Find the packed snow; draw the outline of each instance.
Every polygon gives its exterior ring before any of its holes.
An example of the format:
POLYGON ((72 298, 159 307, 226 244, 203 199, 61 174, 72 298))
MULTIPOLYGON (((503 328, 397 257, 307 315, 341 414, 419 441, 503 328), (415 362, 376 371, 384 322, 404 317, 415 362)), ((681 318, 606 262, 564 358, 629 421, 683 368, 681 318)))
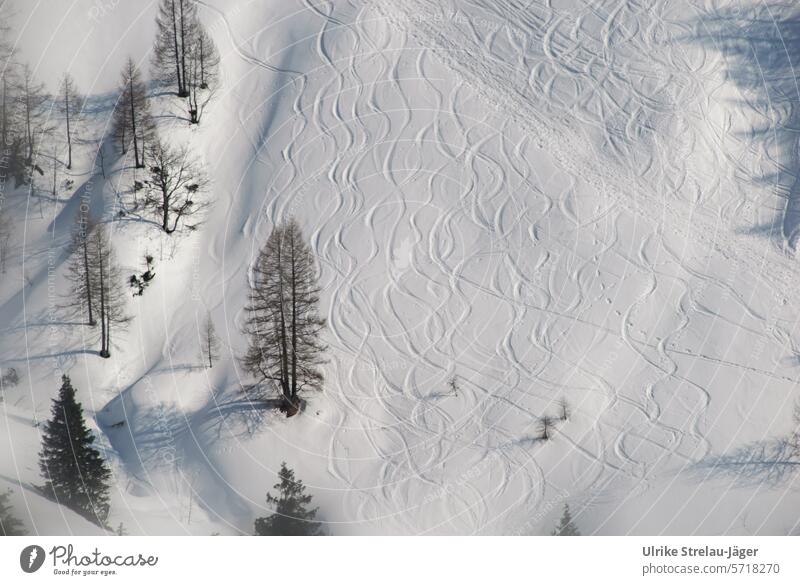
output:
POLYGON ((0 490, 13 489, 12 504, 32 533, 89 534, 101 529, 38 495, 40 431, 63 371, 70 374, 114 474, 110 523, 134 534, 251 534, 283 460, 304 480, 329 534, 550 534, 567 502, 583 534, 798 534, 796 461, 783 443, 793 432, 800 355, 796 244, 800 228, 797 133, 800 95, 792 66, 800 54, 800 9, 770 0, 679 2, 660 0, 580 1, 462 0, 202 1, 200 12, 221 52, 222 83, 198 127, 186 123, 182 99, 154 91, 151 98, 161 134, 201 155, 212 180, 212 206, 198 232, 164 235, 144 216, 125 212, 132 176, 129 160, 105 145, 105 179, 95 159, 98 137, 106 131, 122 64, 129 54, 147 72, 156 4, 78 0, 58 8, 48 2, 18 2, 14 28, 21 54, 52 92, 66 69, 90 99, 68 187, 57 198, 6 189, 4 203, 17 225, 13 255, 0 282, 0 368, 17 368, 21 384, 4 389, 0 420, 0 490), (274 225, 289 214, 299 220, 319 262, 328 349, 323 392, 308 395, 304 411, 291 419, 249 403, 241 388, 252 382, 238 361, 247 344, 242 329, 250 265, 274 225), (107 361, 97 356, 94 331, 72 322, 65 310, 67 246, 75 212, 83 200, 108 223, 126 275, 142 271, 144 254, 154 255, 156 277, 144 294, 127 300, 132 322, 107 361), (209 312, 223 340, 222 359, 208 370, 199 356, 203 323, 209 312), (562 398, 572 410, 547 442, 539 439, 540 417, 557 415, 562 398))

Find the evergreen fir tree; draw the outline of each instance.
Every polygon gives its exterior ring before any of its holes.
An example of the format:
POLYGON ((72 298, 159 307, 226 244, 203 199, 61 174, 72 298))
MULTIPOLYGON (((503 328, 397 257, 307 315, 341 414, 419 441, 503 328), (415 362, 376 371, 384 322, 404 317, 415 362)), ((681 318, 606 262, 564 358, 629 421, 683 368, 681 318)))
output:
POLYGON ((8 500, 12 492, 9 490, 4 493, 0 493, 0 536, 25 536, 24 527, 21 521, 14 517, 8 500))
POLYGON ((261 536, 316 536, 321 534, 320 522, 314 521, 317 512, 317 508, 310 510, 306 506, 311 502, 312 496, 305 494, 305 487, 301 480, 296 480, 293 471, 283 462, 279 474, 280 482, 274 485, 274 489, 278 490, 278 496, 274 497, 268 492, 267 497, 267 504, 274 507, 275 513, 267 517, 257 518, 255 522, 255 534, 261 536))
POLYGON ((565 504, 563 513, 558 526, 556 528, 551 535, 556 536, 580 536, 580 533, 572 518, 568 505, 565 504))
POLYGON ((46 494, 100 525, 104 525, 109 509, 108 481, 111 474, 100 453, 93 445, 94 437, 85 424, 82 405, 75 399, 75 391, 68 376, 64 375, 58 397, 52 401, 52 418, 45 424, 40 460, 40 469, 46 480, 44 490, 46 494))

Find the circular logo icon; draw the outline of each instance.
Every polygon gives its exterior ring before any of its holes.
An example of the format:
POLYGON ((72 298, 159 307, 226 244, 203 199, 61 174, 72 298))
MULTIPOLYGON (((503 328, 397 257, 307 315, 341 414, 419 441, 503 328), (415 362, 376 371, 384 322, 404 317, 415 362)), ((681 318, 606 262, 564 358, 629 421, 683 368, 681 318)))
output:
POLYGON ((37 545, 30 545, 23 549, 20 555, 20 565, 23 571, 27 573, 33 573, 40 569, 45 560, 45 552, 43 548, 37 545))

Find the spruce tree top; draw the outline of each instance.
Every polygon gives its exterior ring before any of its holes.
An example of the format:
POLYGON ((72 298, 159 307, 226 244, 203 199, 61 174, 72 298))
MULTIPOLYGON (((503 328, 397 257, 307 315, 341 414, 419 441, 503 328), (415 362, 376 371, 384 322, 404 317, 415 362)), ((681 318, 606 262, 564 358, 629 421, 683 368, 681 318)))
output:
POLYGON ((273 486, 278 492, 277 498, 268 493, 266 498, 269 505, 274 506, 275 513, 268 517, 255 519, 255 535, 292 536, 315 536, 321 534, 321 523, 314 521, 318 508, 310 509, 305 508, 311 501, 313 496, 305 494, 305 487, 302 481, 296 479, 293 471, 283 461, 279 474, 280 481, 273 486))
POLYGON ((580 533, 572 518, 568 505, 565 504, 563 513, 558 526, 551 534, 555 536, 580 536, 580 533))

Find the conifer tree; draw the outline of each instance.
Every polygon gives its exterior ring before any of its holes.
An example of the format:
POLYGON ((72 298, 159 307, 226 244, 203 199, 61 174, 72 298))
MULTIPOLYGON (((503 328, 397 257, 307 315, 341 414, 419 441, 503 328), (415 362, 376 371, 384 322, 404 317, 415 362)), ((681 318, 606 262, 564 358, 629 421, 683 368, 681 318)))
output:
POLYGON ((13 515, 12 510, 8 501, 11 494, 11 489, 5 492, 0 494, 0 536, 21 536, 25 535, 23 523, 13 515))
POLYGON ((68 507, 103 526, 109 511, 109 480, 111 473, 98 450, 93 446, 94 440, 93 433, 86 427, 82 406, 75 398, 75 391, 68 376, 64 375, 58 397, 53 400, 51 411, 53 417, 45 424, 40 459, 40 469, 46 481, 43 491, 58 502, 68 507))
POLYGON ((195 38, 198 24, 196 3, 192 0, 161 0, 159 11, 156 21, 156 41, 153 52, 153 76, 161 82, 174 87, 179 97, 188 97, 188 77, 187 66, 191 57, 192 46, 195 38))
POLYGON ((19 100, 21 104, 21 110, 25 151, 28 165, 33 165, 39 142, 43 135, 50 132, 51 128, 47 124, 47 118, 48 112, 46 107, 49 97, 45 92, 44 85, 36 81, 29 66, 26 64, 22 66, 19 83, 19 100))
POLYGON ((567 399, 562 397, 558 402, 559 416, 560 421, 566 421, 570 419, 571 413, 571 409, 567 400, 567 399))
POLYGON ((217 87, 218 75, 219 55, 215 43, 205 28, 198 22, 195 28, 196 32, 187 63, 187 89, 188 110, 191 124, 199 124, 206 105, 217 87))
MULTIPOLYGON (((13 231, 13 226, 7 213, 0 203, 0 274, 5 273, 13 231)), ((0 172, 2 172, 2 168, 0 166, 0 172)))
POLYGON ((559 524, 551 534, 554 536, 580 536, 580 533, 572 518, 568 505, 569 504, 565 504, 563 512, 559 524))
POLYGON ((73 77, 67 73, 62 78, 58 99, 58 107, 64 118, 67 146, 67 169, 72 169, 72 139, 76 122, 81 112, 82 106, 82 99, 79 95, 73 77))
POLYGON ((250 337, 249 349, 243 359, 243 366, 262 382, 268 382, 280 392, 287 415, 296 414, 298 407, 298 396, 302 391, 320 388, 323 380, 319 367, 323 362, 325 347, 319 339, 326 321, 318 315, 319 293, 318 276, 312 252, 305 242, 299 224, 291 218, 273 229, 253 268, 245 329, 250 337))
POLYGON ((128 144, 133 146, 134 163, 137 168, 144 168, 146 148, 155 135, 155 126, 150 113, 146 87, 132 58, 128 58, 123 70, 119 89, 120 97, 114 111, 113 126, 113 133, 120 145, 121 151, 125 154, 128 144))
POLYGON ((553 429, 555 426, 555 422, 554 418, 548 415, 543 415, 539 420, 539 436, 540 440, 548 441, 551 438, 553 429))
POLYGON ((101 326, 101 345, 100 356, 106 358, 110 357, 112 344, 112 329, 118 327, 123 328, 131 320, 125 313, 125 296, 119 268, 116 262, 114 251, 105 226, 99 224, 91 232, 89 245, 90 251, 90 281, 95 289, 93 293, 101 326))
POLYGON ((210 314, 206 318, 202 331, 201 348, 201 354, 204 362, 207 362, 209 368, 213 368, 213 362, 218 359, 219 351, 219 341, 210 314))
POLYGON ((278 492, 277 498, 268 493, 266 499, 269 506, 274 507, 274 513, 267 517, 257 518, 255 522, 255 534, 259 536, 314 536, 321 535, 321 528, 320 523, 315 521, 317 508, 309 510, 307 507, 313 496, 305 494, 305 487, 301 480, 296 480, 293 472, 283 461, 279 474, 280 481, 273 486, 278 492))
POLYGON ((85 314, 89 325, 93 327, 96 323, 93 301, 97 301, 92 294, 97 291, 93 271, 93 250, 90 246, 90 239, 95 223, 89 213, 80 209, 76 217, 76 224, 73 230, 70 246, 70 257, 68 265, 68 278, 72 284, 70 294, 70 305, 76 309, 81 315, 85 314))

